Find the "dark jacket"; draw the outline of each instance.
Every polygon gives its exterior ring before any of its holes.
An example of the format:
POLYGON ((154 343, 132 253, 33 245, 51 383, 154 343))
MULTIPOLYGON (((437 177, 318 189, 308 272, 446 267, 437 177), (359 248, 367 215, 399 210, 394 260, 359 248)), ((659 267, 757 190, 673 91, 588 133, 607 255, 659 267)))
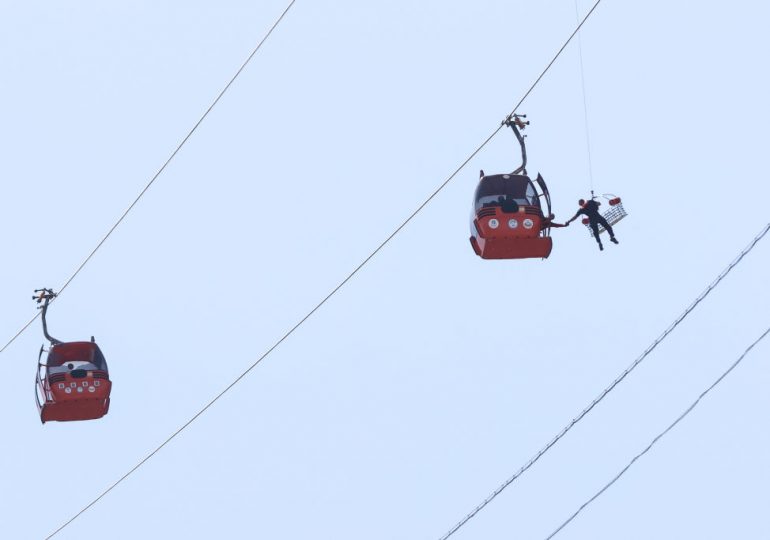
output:
POLYGON ((599 212, 599 207, 600 203, 594 200, 588 200, 582 208, 578 210, 574 217, 572 219, 576 219, 580 214, 584 215, 589 218, 590 221, 594 222, 600 220, 602 216, 599 212))

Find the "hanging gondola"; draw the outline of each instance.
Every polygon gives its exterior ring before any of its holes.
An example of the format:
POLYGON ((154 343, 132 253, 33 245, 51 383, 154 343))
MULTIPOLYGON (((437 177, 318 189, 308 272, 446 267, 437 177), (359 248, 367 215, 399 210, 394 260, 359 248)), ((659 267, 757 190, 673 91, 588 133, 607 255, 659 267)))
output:
POLYGON ((527 176, 526 167, 527 160, 525 142, 518 128, 524 129, 529 123, 521 120, 525 115, 512 115, 505 122, 513 131, 521 147, 522 165, 510 174, 485 175, 482 169, 475 194, 471 218, 471 233, 470 242, 476 254, 485 259, 504 259, 547 258, 552 250, 552 240, 550 236, 550 226, 552 220, 550 195, 542 177, 539 173, 534 182, 527 176), (541 202, 541 197, 545 202, 545 213, 541 202))
POLYGON ((36 380, 36 399, 41 421, 72 421, 97 419, 107 414, 110 403, 111 382, 105 357, 92 336, 90 341, 62 342, 48 335, 46 316, 49 303, 56 295, 51 289, 36 290, 37 295, 33 297, 41 305, 44 336, 50 343, 45 363, 41 362, 45 347, 41 347, 38 359, 38 368, 36 380))

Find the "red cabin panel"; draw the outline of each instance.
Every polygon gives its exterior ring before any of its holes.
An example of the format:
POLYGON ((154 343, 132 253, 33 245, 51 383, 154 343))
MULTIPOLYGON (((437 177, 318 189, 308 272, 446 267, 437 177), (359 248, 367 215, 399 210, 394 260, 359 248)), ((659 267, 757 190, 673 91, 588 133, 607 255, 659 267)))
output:
POLYGON ((486 240, 482 238, 477 239, 471 236, 471 240, 472 246, 475 242, 479 249, 474 246, 474 250, 482 259, 511 259, 534 258, 546 258, 550 255, 552 248, 552 239, 549 237, 525 238, 504 238, 490 239, 486 240))
POLYGON ((37 403, 42 423, 53 421, 73 421, 97 419, 107 414, 109 408, 112 383, 109 378, 106 362, 102 353, 96 344, 91 342, 57 343, 50 348, 46 363, 40 365, 37 380, 37 403))
POLYGON ((541 176, 536 177, 542 193, 538 194, 534 184, 526 175, 496 175, 482 177, 476 191, 471 226, 471 236, 470 241, 475 253, 483 259, 506 259, 545 258, 550 255, 552 248, 552 240, 549 235, 549 228, 540 203, 540 196, 547 196, 547 190, 541 176))

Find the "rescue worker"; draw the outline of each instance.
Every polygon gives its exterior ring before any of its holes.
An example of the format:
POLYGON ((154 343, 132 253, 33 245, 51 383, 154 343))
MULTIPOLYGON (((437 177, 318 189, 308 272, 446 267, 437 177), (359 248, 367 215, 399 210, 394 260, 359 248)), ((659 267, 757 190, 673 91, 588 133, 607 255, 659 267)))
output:
POLYGON ((600 214, 598 210, 600 203, 592 199, 586 202, 584 199, 579 199, 580 208, 574 216, 564 224, 568 225, 582 214, 586 216, 589 220, 589 225, 598 244, 600 250, 603 250, 603 245, 600 238, 599 231, 599 225, 603 226, 610 236, 610 241, 616 244, 620 243, 615 237, 614 232, 611 226, 604 217, 600 214))

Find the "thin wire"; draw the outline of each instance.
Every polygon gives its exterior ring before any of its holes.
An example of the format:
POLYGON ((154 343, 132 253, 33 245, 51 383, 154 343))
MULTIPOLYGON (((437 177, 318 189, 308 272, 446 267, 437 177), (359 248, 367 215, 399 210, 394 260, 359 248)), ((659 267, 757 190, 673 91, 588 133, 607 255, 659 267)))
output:
POLYGON ((138 469, 212 406, 216 402, 238 383, 293 333, 334 295, 398 233, 445 186, 447 182, 476 155, 502 127, 501 126, 467 159, 463 163, 443 185, 437 190, 405 221, 322 300, 300 320, 249 367, 223 390, 212 399, 199 411, 131 469, 106 489, 102 493, 46 538, 48 540, 54 536, 90 508, 138 469))
POLYGON ((601 0, 597 0, 595 3, 575 29, 540 75, 514 108, 508 116, 510 118, 515 113, 518 108, 529 95, 531 92, 540 81, 563 51, 572 40, 574 37, 580 30, 584 24, 601 2, 601 0))
POLYGON ((446 540, 477 514, 501 493, 505 489, 532 466, 601 401, 657 347, 710 293, 743 259, 770 230, 769 222, 752 241, 728 267, 721 272, 718 276, 674 322, 628 367, 607 387, 577 416, 570 421, 561 431, 514 474, 498 487, 495 491, 444 535, 439 540, 446 540))
POLYGON ((575 518, 590 504, 601 495, 610 487, 639 459, 643 456, 663 437, 670 431, 694 409, 707 394, 725 379, 727 375, 735 369, 749 352, 763 339, 770 333, 770 327, 758 338, 754 341, 732 365, 713 383, 672 423, 662 432, 654 438, 650 444, 641 452, 634 457, 619 473, 595 494, 578 508, 573 514, 545 539, 550 540, 575 518))
MULTIPOLYGON (((130 205, 102 238, 96 246, 58 290, 59 295, 64 291, 123 221, 166 168, 220 100, 284 18, 296 0, 291 0, 287 6, 262 39, 253 50, 237 71, 203 114, 171 154, 130 205)), ((0 349, 0 353, 6 350, 40 315, 39 311, 0 349)))
MULTIPOLYGON (((262 41, 252 53, 227 86, 217 98, 168 160, 150 182, 97 246, 59 290, 59 294, 65 289, 111 234, 151 185, 198 126, 231 84, 289 10, 296 0, 292 0, 279 18, 262 41)), ((464 168, 471 159, 475 157, 504 126, 499 126, 409 217, 368 257, 342 283, 343 284, 351 277, 364 265, 429 203, 464 168)), ((574 37, 602 0, 597 1, 555 55, 510 113, 509 118, 517 111, 519 107, 534 89, 574 37)), ((39 316, 39 312, 29 321, 0 349, 0 353, 6 350, 39 316)))
POLYGON ((37 311, 34 317, 29 320, 6 344, 0 349, 0 353, 6 350, 6 348, 10 346, 25 330, 31 326, 34 321, 40 316, 40 311, 37 311))
MULTIPOLYGON (((581 84, 584 109, 584 119, 586 142, 588 161, 588 169, 591 193, 593 194, 594 187, 593 180, 591 150, 589 131, 589 125, 586 94, 583 56, 582 47, 582 38, 580 34, 578 34, 578 46, 580 62, 581 84)), ((575 8, 576 20, 579 20, 578 0, 575 0, 575 8)))
MULTIPOLYGON (((500 125, 470 154, 440 186, 432 192, 428 198, 408 217, 367 257, 325 297, 314 307, 248 368, 224 389, 212 399, 199 411, 131 469, 106 489, 102 493, 46 538, 48 540, 54 536, 85 512, 136 471, 192 423, 246 376, 261 362, 289 337, 348 282, 412 220, 423 208, 429 204, 470 161, 475 157, 504 126, 500 125)), ((559 50, 554 57, 513 109, 511 117, 549 69, 596 7, 602 0, 598 0, 594 6, 559 50)))

